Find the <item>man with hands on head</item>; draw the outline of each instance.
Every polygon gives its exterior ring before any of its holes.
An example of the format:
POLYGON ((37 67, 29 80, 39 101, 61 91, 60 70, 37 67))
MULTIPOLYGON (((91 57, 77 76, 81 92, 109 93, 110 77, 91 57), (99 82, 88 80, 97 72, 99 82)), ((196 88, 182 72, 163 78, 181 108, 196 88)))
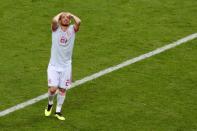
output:
POLYGON ((45 116, 50 116, 52 111, 53 105, 53 100, 56 94, 57 94, 57 102, 55 114, 55 117, 59 119, 60 120, 65 120, 65 118, 62 114, 61 112, 62 106, 64 102, 66 94, 66 90, 70 88, 71 86, 72 78, 72 54, 74 45, 75 35, 79 30, 80 25, 81 21, 78 17, 68 12, 62 12, 58 14, 52 19, 51 29, 52 31, 52 40, 51 55, 47 70, 48 78, 48 104, 45 110, 45 116), (71 23, 71 20, 73 20, 74 24, 71 23))

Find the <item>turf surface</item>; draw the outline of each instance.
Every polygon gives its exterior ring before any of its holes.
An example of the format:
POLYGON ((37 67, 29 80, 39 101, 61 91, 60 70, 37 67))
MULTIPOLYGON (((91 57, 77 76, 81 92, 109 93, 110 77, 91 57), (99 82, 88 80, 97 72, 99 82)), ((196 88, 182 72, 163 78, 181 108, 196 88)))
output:
MULTIPOLYGON (((0 90, 0 111, 29 99, 33 98, 46 92, 46 70, 50 53, 51 42, 50 22, 52 17, 62 10, 67 10, 77 15, 82 19, 81 31, 77 34, 73 59, 73 77, 74 81, 113 65, 147 52, 183 37, 196 32, 197 26, 196 8, 197 4, 196 0, 190 0, 186 1, 180 0, 118 0, 94 1, 88 0, 82 1, 78 0, 68 1, 29 0, 25 1, 21 0, 1 0, 0 13, 2 17, 0 20, 1 27, 0 28, 0 90)), ((92 81, 69 91, 63 112, 67 117, 66 122, 60 122, 53 118, 47 118, 43 117, 43 109, 47 101, 45 100, 19 111, 13 113, 1 118, 0 125, 3 130, 57 130, 101 130, 193 130, 197 129, 196 96, 196 81, 197 75, 196 68, 197 60, 196 55, 197 49, 195 45, 197 41, 193 41, 149 59, 135 64, 92 81)))

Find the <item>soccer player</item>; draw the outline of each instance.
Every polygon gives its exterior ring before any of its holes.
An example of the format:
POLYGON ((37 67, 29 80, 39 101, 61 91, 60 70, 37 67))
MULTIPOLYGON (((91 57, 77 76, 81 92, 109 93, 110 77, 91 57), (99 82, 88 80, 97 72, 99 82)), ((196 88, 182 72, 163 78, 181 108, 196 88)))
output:
POLYGON ((75 37, 76 32, 78 32, 81 21, 78 17, 68 12, 62 12, 58 14, 52 19, 51 29, 52 31, 52 39, 51 56, 47 71, 48 77, 48 105, 45 110, 45 116, 50 116, 52 111, 53 105, 53 100, 55 95, 57 94, 57 102, 55 116, 56 117, 60 120, 65 120, 65 118, 61 113, 61 109, 65 99, 66 93, 66 89, 68 89, 71 85, 71 81, 72 59, 72 55, 75 37), (71 20, 73 20, 75 24, 71 24, 71 20))

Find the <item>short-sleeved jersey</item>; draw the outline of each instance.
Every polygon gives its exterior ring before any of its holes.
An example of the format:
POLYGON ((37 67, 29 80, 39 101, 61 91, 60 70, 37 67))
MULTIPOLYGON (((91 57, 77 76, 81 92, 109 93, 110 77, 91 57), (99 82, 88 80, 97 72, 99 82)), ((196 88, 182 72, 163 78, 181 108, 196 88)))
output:
POLYGON ((63 31, 62 30, 60 26, 58 28, 56 31, 52 32, 52 43, 51 52, 51 56, 49 64, 54 66, 57 67, 64 68, 66 65, 71 64, 72 60, 72 55, 74 44, 75 39, 75 35, 74 26, 72 25, 71 24, 65 32, 63 31))

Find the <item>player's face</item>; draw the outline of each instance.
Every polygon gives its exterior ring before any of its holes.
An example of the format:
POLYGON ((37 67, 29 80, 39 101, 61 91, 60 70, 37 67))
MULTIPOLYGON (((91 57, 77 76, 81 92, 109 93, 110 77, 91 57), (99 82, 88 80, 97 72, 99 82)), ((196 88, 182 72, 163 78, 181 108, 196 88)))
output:
POLYGON ((68 26, 70 23, 70 17, 66 14, 62 14, 61 17, 60 22, 62 26, 68 26))

